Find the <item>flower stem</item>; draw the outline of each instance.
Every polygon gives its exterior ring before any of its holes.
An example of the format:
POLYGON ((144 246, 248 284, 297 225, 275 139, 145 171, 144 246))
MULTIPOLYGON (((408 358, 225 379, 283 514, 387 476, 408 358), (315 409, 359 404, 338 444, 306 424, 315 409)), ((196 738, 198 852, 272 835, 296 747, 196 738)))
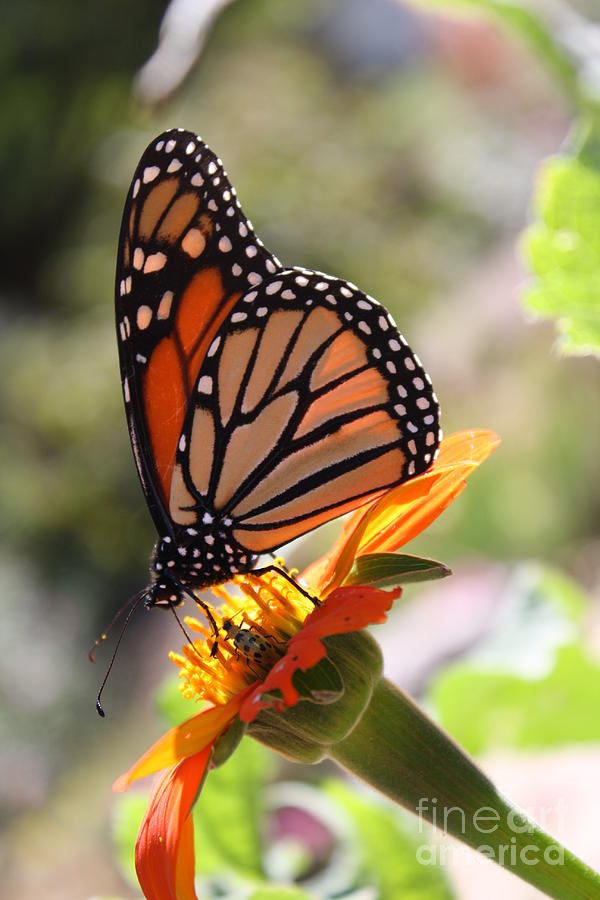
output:
POLYGON ((374 691, 370 704, 357 725, 347 738, 330 748, 329 754, 335 761, 415 814, 487 856, 551 897, 572 900, 593 900, 600 897, 600 876, 535 824, 501 795, 478 767, 409 697, 382 678, 374 691))

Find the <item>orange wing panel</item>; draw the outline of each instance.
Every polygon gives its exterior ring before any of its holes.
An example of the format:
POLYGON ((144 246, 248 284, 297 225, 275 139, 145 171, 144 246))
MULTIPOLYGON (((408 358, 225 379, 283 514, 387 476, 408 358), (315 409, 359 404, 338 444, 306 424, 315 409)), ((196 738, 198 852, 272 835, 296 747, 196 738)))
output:
POLYGON ((173 336, 165 337, 159 342, 151 356, 144 381, 144 407, 154 459, 165 503, 170 495, 172 474, 177 445, 182 431, 190 394, 193 389, 203 360, 218 329, 240 297, 239 293, 224 298, 221 275, 217 269, 213 268, 197 273, 182 295, 177 312, 173 336))
POLYGON ((186 392, 183 381, 181 363, 175 341, 172 337, 166 337, 160 341, 150 358, 145 375, 143 388, 145 413, 154 460, 164 498, 168 498, 176 446, 180 435, 186 407, 186 392))
POLYGON ((182 296, 177 315, 176 326, 184 353, 188 361, 188 391, 192 390, 198 375, 203 360, 219 328, 241 296, 239 292, 225 298, 221 274, 215 267, 198 273, 192 280, 182 296))

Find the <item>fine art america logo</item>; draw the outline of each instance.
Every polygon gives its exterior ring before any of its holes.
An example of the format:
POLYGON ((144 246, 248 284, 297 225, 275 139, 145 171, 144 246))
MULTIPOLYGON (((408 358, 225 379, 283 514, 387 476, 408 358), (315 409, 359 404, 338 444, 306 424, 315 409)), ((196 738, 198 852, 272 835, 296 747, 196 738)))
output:
POLYGON ((417 861, 423 865, 444 865, 455 861, 479 862, 485 857, 509 868, 519 865, 535 866, 543 861, 548 865, 559 866, 564 864, 564 847, 551 841, 544 845, 527 841, 527 835, 533 833, 534 827, 546 827, 546 820, 551 818, 556 832, 563 833, 565 826, 566 804, 561 799, 553 806, 525 812, 512 809, 505 816, 491 806, 483 806, 470 813, 458 806, 445 807, 438 804, 437 798, 421 797, 416 808, 419 834, 424 834, 424 825, 435 833, 441 832, 470 837, 468 842, 480 855, 473 854, 468 848, 452 844, 440 845, 425 843, 418 846, 416 852, 417 861), (492 834, 495 838, 490 842, 492 834))

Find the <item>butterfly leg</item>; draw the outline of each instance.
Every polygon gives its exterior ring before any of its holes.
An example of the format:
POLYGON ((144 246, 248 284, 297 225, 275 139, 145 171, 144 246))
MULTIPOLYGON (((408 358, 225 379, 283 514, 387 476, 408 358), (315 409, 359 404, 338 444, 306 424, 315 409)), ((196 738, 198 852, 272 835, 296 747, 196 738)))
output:
POLYGON ((193 599, 196 604, 201 607, 212 628, 214 639, 210 654, 211 657, 217 656, 216 655, 218 647, 219 629, 213 616, 210 607, 196 596, 193 592, 177 579, 172 578, 173 584, 174 582, 180 591, 186 594, 193 599))
POLYGON ((267 566, 252 570, 251 574, 258 575, 262 575, 271 572, 277 573, 290 583, 292 587, 299 591, 316 607, 322 605, 320 600, 316 597, 312 595, 307 591, 288 573, 277 565, 271 564, 267 566))

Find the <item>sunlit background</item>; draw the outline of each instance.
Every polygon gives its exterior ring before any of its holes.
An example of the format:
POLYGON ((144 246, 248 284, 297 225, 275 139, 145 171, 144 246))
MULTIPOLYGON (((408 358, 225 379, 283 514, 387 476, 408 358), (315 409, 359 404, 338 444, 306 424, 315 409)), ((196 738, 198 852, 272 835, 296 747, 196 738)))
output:
MULTIPOLYGON (((113 315, 114 260, 124 198, 138 157, 153 136, 168 126, 195 130, 220 154, 261 239, 284 261, 343 276, 386 304, 428 369, 442 404, 444 431, 481 425, 501 434, 502 447, 471 481, 463 497, 409 549, 445 561, 455 575, 430 587, 410 587, 378 636, 385 650, 387 674, 421 701, 480 762, 501 789, 592 865, 600 866, 595 811, 600 800, 600 543, 598 361, 560 355, 552 323, 536 321, 524 311, 522 231, 533 220, 532 197, 539 162, 562 149, 577 111, 551 65, 493 18, 476 18, 475 2, 463 17, 450 17, 452 3, 416 7, 394 0, 239 0, 233 3, 149 0, 84 5, 70 0, 30 0, 5 6, 2 34, 0 366, 0 514, 2 534, 0 581, 0 780, 2 896, 20 898, 139 897, 129 862, 142 799, 125 802, 111 793, 111 783, 165 728, 154 698, 167 673, 176 679, 166 652, 182 643, 173 619, 160 611, 139 612, 126 636, 105 694, 106 720, 98 719, 93 703, 113 646, 104 644, 93 667, 86 651, 117 609, 146 582, 153 529, 136 476, 122 406, 113 315)), ((418 865, 415 849, 433 837, 328 766, 288 768, 250 743, 200 800, 197 854, 206 896, 244 897, 248 883, 297 881, 316 897, 531 898, 533 889, 455 845, 441 867, 418 865)), ((590 3, 538 4, 552 28, 580 27, 590 46, 590 78, 598 68, 598 9, 590 3)), ((337 526, 299 541, 286 560, 301 567, 323 551, 337 526)), ((163 688, 163 708, 174 708, 163 688)))

